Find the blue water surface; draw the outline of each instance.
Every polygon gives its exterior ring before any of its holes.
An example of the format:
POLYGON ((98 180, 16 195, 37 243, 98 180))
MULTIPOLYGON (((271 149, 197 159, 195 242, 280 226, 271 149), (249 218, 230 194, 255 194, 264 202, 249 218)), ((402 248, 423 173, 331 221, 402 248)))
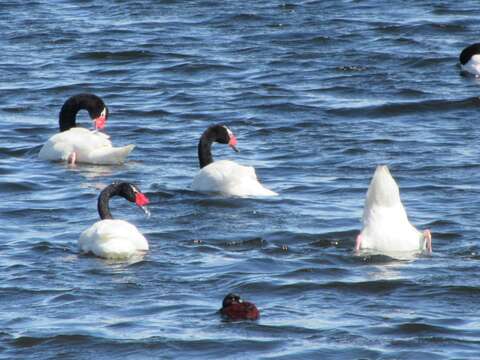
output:
MULTIPOLYGON (((480 184, 479 146, 480 81, 460 74, 457 57, 463 47, 479 40, 478 1, 383 1, 231 1, 193 0, 133 1, 8 0, 0 2, 0 197, 0 357, 7 359, 424 359, 478 359, 480 355, 480 255, 479 238, 480 184), (354 256, 352 249, 361 224, 363 201, 371 177, 377 164, 387 164, 398 183, 410 220, 420 229, 431 228, 434 254, 403 262, 383 256, 354 256), (111 110, 107 131, 115 145, 137 144, 126 165, 119 166, 69 165, 38 160, 37 155, 43 143, 58 131, 58 111, 68 96, 87 91, 101 96, 111 110), (151 249, 141 262, 112 262, 80 254, 76 243, 81 232, 97 221, 96 200, 100 189, 117 179, 136 183, 151 198, 150 219, 124 200, 111 200, 113 216, 133 222, 148 238, 151 249), (238 138, 239 155, 222 145, 214 146, 214 157, 254 166, 262 183, 281 195, 273 198, 232 198, 194 192, 189 187, 198 169, 196 144, 205 127, 220 122, 228 125, 238 138), (233 291, 258 305, 262 318, 255 322, 225 322, 217 313, 224 295, 233 291)), ((81 126, 90 126, 86 112, 77 117, 81 126)))

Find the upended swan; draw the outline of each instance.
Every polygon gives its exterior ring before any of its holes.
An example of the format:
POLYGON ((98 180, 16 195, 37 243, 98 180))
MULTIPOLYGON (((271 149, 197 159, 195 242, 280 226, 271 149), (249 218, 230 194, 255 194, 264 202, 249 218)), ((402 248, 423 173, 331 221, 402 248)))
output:
POLYGON ((368 189, 364 207, 363 220, 363 228, 356 240, 355 251, 365 250, 387 254, 403 252, 426 252, 431 253, 432 249, 431 240, 431 234, 429 230, 421 232, 416 229, 409 221, 405 210, 400 198, 399 188, 386 165, 377 167, 368 189))
POLYGON ((61 161, 66 161, 71 164, 79 163, 100 164, 106 165, 113 164, 120 164, 124 162, 126 157, 133 149, 135 145, 129 145, 122 147, 113 147, 108 135, 98 131, 104 128, 109 114, 108 109, 100 97, 92 94, 79 94, 71 97, 65 102, 60 111, 59 118, 60 133, 53 136, 48 140, 40 150, 39 157, 44 160, 61 161), (89 130, 85 128, 76 127, 76 114, 82 109, 87 110, 95 125, 95 130, 89 130))
POLYGON ((475 43, 470 45, 463 49, 459 57, 461 68, 464 71, 474 75, 477 77, 480 77, 480 43, 475 43))
POLYGON ((120 196, 144 209, 149 202, 148 198, 133 184, 124 182, 116 182, 106 187, 100 194, 98 200, 98 210, 101 220, 94 224, 82 233, 78 241, 81 251, 85 253, 92 253, 99 257, 110 259, 126 259, 140 252, 149 250, 149 245, 146 239, 135 226, 123 220, 117 220, 113 219, 109 208, 109 198, 116 196, 120 196))
POLYGON ((241 197, 250 196, 274 196, 278 194, 264 187, 258 180, 254 168, 240 165, 232 161, 228 160, 213 161, 211 150, 212 143, 217 142, 223 144, 227 144, 237 152, 237 140, 233 133, 225 125, 213 125, 206 129, 200 139, 198 146, 198 154, 200 166, 200 170, 193 180, 192 187, 193 190, 205 192, 217 192, 229 196, 237 196, 241 197))

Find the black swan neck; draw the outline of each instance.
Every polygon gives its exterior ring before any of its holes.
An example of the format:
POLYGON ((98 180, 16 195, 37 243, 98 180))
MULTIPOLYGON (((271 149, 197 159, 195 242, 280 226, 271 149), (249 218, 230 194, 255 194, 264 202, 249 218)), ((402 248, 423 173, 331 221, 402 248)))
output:
POLYGON ((63 105, 60 111, 59 116, 59 122, 60 132, 66 131, 76 126, 76 117, 77 113, 81 110, 87 110, 92 118, 94 114, 101 112, 105 106, 102 100, 98 96, 91 94, 79 94, 69 98, 63 105))
POLYGON ((98 199, 97 207, 99 215, 102 220, 107 219, 113 219, 110 210, 109 205, 109 201, 111 197, 118 196, 122 196, 118 184, 111 184, 104 189, 101 193, 98 199))
POLYGON ((213 158, 211 152, 211 148, 213 140, 213 139, 210 133, 210 129, 207 129, 202 135, 199 142, 198 147, 198 155, 200 168, 202 168, 208 165, 213 162, 213 158))

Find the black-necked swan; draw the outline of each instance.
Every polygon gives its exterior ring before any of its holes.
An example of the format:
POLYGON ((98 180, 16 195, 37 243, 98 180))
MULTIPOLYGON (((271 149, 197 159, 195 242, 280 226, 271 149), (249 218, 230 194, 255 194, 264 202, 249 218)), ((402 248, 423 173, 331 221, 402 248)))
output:
POLYGON ((103 189, 98 198, 98 212, 101 219, 94 224, 82 233, 79 239, 79 246, 82 252, 88 253, 90 252, 99 257, 110 259, 125 259, 141 252, 147 251, 149 247, 147 240, 139 231, 135 226, 126 221, 113 219, 109 207, 109 201, 112 196, 120 196, 146 210, 145 206, 149 203, 148 199, 135 185, 125 182, 115 182, 103 189))
POLYGON ((364 207, 363 220, 363 228, 356 240, 355 251, 366 250, 395 256, 407 252, 413 253, 426 252, 431 253, 432 249, 431 240, 431 234, 429 230, 421 232, 416 229, 409 221, 404 207, 401 201, 400 196, 399 188, 389 171, 388 167, 384 165, 377 166, 377 167, 368 189, 364 207))
POLYGON ((40 150, 39 157, 44 160, 51 160, 56 161, 61 160, 66 161, 72 164, 79 163, 102 164, 106 165, 111 164, 119 164, 123 163, 126 157, 133 149, 135 145, 129 145, 122 147, 113 147, 108 135, 98 131, 104 128, 106 122, 109 114, 108 109, 101 98, 92 94, 79 94, 71 97, 63 104, 59 116, 59 121, 60 133, 53 135, 40 150), (95 130, 89 130, 85 128, 76 127, 76 115, 82 109, 87 110, 95 125, 95 130))
POLYGON ((462 50, 461 55, 460 53, 459 60, 461 65, 461 69, 478 77, 480 76, 480 43, 475 43, 462 50))
POLYGON ((278 194, 264 187, 258 180, 254 168, 240 165, 232 161, 228 160, 213 161, 211 150, 212 143, 217 142, 223 144, 227 144, 238 152, 236 146, 237 140, 233 133, 225 125, 213 125, 205 130, 200 139, 198 146, 198 154, 200 166, 200 171, 195 177, 192 184, 192 189, 197 191, 208 192, 218 192, 228 196, 273 196, 278 194))

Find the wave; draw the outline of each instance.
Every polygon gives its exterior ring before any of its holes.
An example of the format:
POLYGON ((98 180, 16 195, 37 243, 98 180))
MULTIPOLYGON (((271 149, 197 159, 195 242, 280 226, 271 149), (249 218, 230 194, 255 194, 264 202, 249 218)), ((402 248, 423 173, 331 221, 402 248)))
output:
POLYGON ((382 118, 389 117, 404 116, 413 114, 417 115, 431 112, 436 113, 440 113, 459 110, 464 111, 476 109, 480 106, 480 99, 477 97, 470 97, 470 98, 458 100, 448 100, 438 99, 434 100, 412 101, 397 103, 388 103, 380 105, 369 106, 350 108, 347 107, 331 109, 327 109, 327 113, 338 116, 356 118, 382 118))
POLYGON ((70 56, 70 60, 117 60, 121 61, 132 60, 143 60, 155 58, 155 54, 149 51, 143 50, 125 50, 123 51, 95 51, 79 52, 70 56))

